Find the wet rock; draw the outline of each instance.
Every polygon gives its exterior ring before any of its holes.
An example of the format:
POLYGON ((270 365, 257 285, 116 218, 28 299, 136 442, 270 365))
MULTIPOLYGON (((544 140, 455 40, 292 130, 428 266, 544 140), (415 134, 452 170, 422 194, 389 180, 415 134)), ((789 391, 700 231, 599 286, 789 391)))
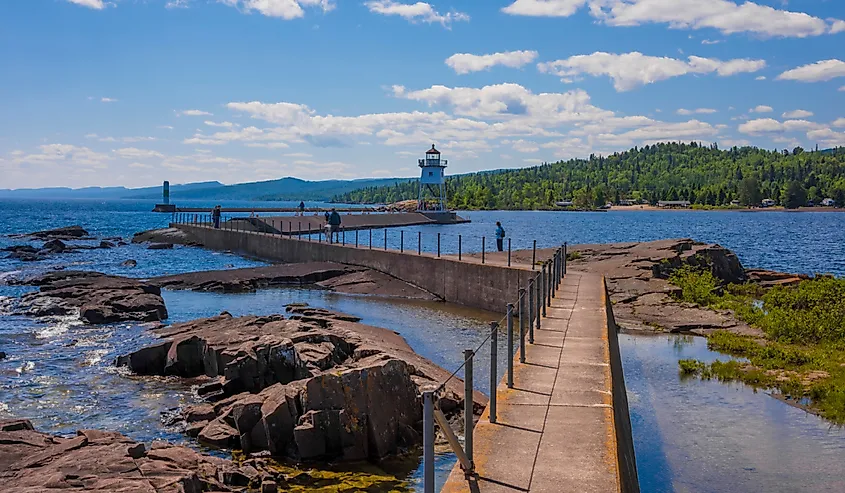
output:
POLYGON ((173 248, 173 244, 167 243, 153 243, 147 246, 148 251, 149 250, 160 250, 171 249, 173 248))
POLYGON ((132 239, 132 243, 159 243, 178 244, 190 246, 202 246, 198 239, 189 233, 177 228, 163 228, 135 233, 132 239))
POLYGON ((59 239, 53 239, 44 243, 42 247, 42 252, 55 253, 61 253, 68 250, 68 245, 59 239))
POLYGON ((50 273, 26 280, 18 283, 39 286, 39 291, 23 295, 16 303, 15 313, 31 316, 69 315, 78 312, 84 322, 96 324, 124 321, 159 321, 167 318, 167 311, 158 287, 133 279, 105 275, 100 273, 80 271, 66 271, 50 273))
POLYGON ((40 261, 45 260, 46 257, 37 253, 33 253, 26 251, 13 251, 5 258, 13 259, 25 262, 29 262, 40 261))
POLYGON ((188 448, 155 441, 148 451, 144 445, 115 432, 92 430, 80 430, 74 438, 64 438, 35 431, 27 420, 11 421, 0 421, 0 478, 4 491, 33 492, 51 490, 69 490, 85 492, 188 492, 211 491, 227 492, 240 491, 251 484, 258 488, 261 474, 252 466, 238 467, 228 460, 202 455, 188 448))
POLYGON ((81 239, 89 237, 89 233, 79 225, 75 225, 48 230, 40 231, 18 235, 9 235, 12 237, 30 237, 45 240, 57 239, 66 240, 81 239))
POLYGON ((99 242, 99 244, 98 248, 103 249, 107 249, 114 248, 115 244, 109 241, 103 240, 99 242))
POLYGON ((137 261, 133 259, 129 259, 121 263, 121 266, 130 268, 138 266, 137 265, 137 261))
POLYGON ((339 292, 416 299, 436 300, 437 297, 417 287, 383 273, 361 267, 327 262, 308 262, 310 263, 283 264, 263 267, 197 272, 154 278, 149 281, 166 289, 188 289, 198 291, 237 292, 251 292, 259 289, 278 286, 296 286, 315 285, 321 288, 339 292))
POLYGON ((30 245, 14 245, 0 249, 0 251, 13 252, 32 253, 36 253, 40 250, 30 245))
MULTIPOLYGON (((446 371, 413 352, 404 340, 394 332, 360 324, 356 317, 300 305, 288 306, 289 319, 280 315, 235 317, 227 314, 152 330, 167 340, 119 358, 117 364, 127 366, 136 373, 212 378, 197 392, 215 402, 183 409, 181 415, 186 433, 195 434, 202 443, 212 446, 241 449, 247 452, 267 450, 276 455, 302 460, 377 460, 418 444, 421 436, 421 415, 420 394, 422 389, 433 388, 449 376, 446 371)), ((443 391, 443 402, 456 404, 443 410, 453 417, 460 414, 462 407, 462 381, 453 378, 443 391)), ((476 393, 474 408, 479 415, 486 403, 484 396, 476 393)))
POLYGON ((0 360, 5 359, 7 356, 6 352, 0 351, 0 360))

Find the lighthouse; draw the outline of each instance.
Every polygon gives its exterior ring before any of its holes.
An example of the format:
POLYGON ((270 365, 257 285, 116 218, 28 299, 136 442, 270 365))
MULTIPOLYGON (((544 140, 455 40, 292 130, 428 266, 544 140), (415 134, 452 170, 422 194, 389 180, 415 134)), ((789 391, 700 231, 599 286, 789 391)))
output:
POLYGON ((445 169, 447 165, 447 161, 442 159, 440 151, 439 152, 432 143, 431 149, 427 150, 425 154, 425 158, 418 161, 421 172, 420 184, 417 210, 420 212, 447 212, 447 204, 445 182, 445 169))

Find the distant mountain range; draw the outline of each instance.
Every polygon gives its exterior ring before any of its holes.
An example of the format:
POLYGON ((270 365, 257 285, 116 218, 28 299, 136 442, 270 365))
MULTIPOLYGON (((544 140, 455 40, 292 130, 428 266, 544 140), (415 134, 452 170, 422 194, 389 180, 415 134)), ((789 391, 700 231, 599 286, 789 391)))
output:
MULTIPOLYGON (((172 203, 181 200, 256 200, 273 201, 296 200, 327 201, 338 195, 362 188, 391 185, 400 182, 404 182, 408 178, 308 181, 290 177, 275 180, 228 185, 215 181, 170 185, 170 196, 172 203)), ((79 198, 94 199, 145 199, 161 201, 162 195, 162 186, 138 188, 114 187, 89 187, 76 189, 61 187, 22 189, 0 189, 0 198, 28 198, 61 199, 79 198)))

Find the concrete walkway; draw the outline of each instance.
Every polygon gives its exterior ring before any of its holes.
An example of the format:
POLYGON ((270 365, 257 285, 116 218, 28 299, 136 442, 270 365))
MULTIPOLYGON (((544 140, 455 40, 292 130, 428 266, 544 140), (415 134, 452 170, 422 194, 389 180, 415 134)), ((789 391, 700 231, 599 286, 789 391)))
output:
POLYGON ((477 475, 468 479, 456 464, 442 492, 620 492, 613 404, 608 324, 603 277, 596 275, 570 272, 565 278, 539 331, 535 331, 535 344, 526 344, 526 363, 520 365, 518 352, 514 360, 514 389, 508 389, 504 378, 498 387, 498 423, 490 424, 487 409, 474 428, 474 460, 477 475))

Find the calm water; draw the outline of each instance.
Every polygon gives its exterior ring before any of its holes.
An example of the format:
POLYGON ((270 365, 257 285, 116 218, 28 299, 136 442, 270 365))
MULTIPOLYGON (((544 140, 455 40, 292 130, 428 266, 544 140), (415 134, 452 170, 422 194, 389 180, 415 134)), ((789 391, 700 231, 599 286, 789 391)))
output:
MULTIPOLYGON (((672 336, 624 335, 620 337, 643 491, 721 492, 738 491, 845 491, 845 446, 845 433, 804 412, 743 386, 679 379, 676 360, 687 357, 709 360, 721 356, 707 350, 703 340, 672 336)), ((183 435, 160 425, 160 411, 195 401, 189 389, 172 379, 136 379, 112 368, 113 358, 151 342, 143 326, 129 323, 89 328, 64 319, 41 321, 0 315, 0 348, 10 356, 0 362, 0 416, 30 417, 41 430, 70 434, 80 427, 113 428, 144 442, 158 437, 187 444, 183 435)), ((489 236, 497 219, 502 221, 517 248, 529 248, 535 238, 539 247, 570 243, 628 241, 681 237, 717 242, 734 250, 747 266, 793 271, 845 273, 845 213, 639 212, 611 213, 470 212, 471 225, 406 228, 405 248, 415 249, 418 230, 423 232, 423 249, 434 252, 439 231, 443 252, 457 251, 457 235, 462 234, 464 251, 480 251, 482 236, 489 236)), ((493 314, 436 304, 340 295, 305 289, 279 289, 247 294, 164 292, 172 321, 182 321, 229 311, 237 315, 279 313, 288 302, 304 302, 361 316, 366 323, 399 331, 416 351, 448 369, 459 366, 463 349, 477 346, 493 314)), ((185 246, 159 252, 132 246, 54 256, 46 261, 27 264, 0 258, 0 296, 18 296, 29 288, 3 286, 2 276, 27 274, 59 266, 141 277, 189 271, 262 265, 254 260, 185 246), (133 270, 119 265, 130 257, 139 263, 133 270)), ((97 237, 129 236, 136 231, 166 226, 169 216, 150 213, 152 202, 128 201, 0 201, 0 234, 18 233, 79 223, 97 237)), ((455 460, 446 454, 438 459, 439 478, 442 482, 455 460)), ((485 350, 476 365, 480 375, 486 374, 489 363, 485 350)), ((398 230, 388 232, 389 246, 399 246, 398 230)), ((487 393, 487 378, 475 378, 478 389, 487 393)), ((0 236, 0 247, 23 242, 0 236)), ((375 231, 373 243, 383 245, 382 231, 375 231)), ((409 479, 418 483, 419 470, 409 479)), ((246 206, 232 201, 223 205, 246 206)))

